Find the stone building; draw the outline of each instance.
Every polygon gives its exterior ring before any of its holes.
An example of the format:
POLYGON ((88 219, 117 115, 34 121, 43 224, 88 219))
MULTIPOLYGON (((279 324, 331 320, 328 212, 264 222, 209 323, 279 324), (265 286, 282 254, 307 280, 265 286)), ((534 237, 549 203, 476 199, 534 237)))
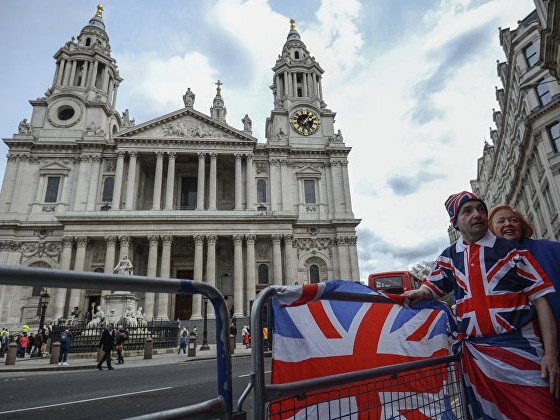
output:
POLYGON ((492 113, 496 128, 490 130, 491 143, 485 143, 482 157, 478 161, 477 179, 471 181, 473 191, 483 197, 489 207, 504 204, 511 204, 525 214, 535 227, 535 237, 560 241, 560 86, 558 80, 558 47, 560 28, 558 24, 558 10, 553 11, 552 2, 536 1, 538 8, 518 23, 517 29, 500 29, 499 38, 507 59, 497 64, 497 71, 503 86, 496 89, 496 98, 500 108, 492 113), (553 12, 554 18, 540 17, 551 26, 555 18, 555 28, 543 29, 539 16, 545 9, 553 12), (555 33, 555 37, 550 35, 551 30, 555 33))
MULTIPOLYGON (((323 101, 322 69, 300 38, 293 21, 285 44, 273 68, 273 108, 266 122, 266 140, 260 143, 252 134, 252 121, 246 115, 239 129, 228 124, 220 80, 209 116, 195 108, 195 94, 189 88, 183 96, 184 108, 142 123, 132 122, 126 109, 122 114, 115 109, 117 92, 122 80, 113 57, 100 9, 75 39, 66 43, 56 52, 53 82, 43 97, 30 101, 33 108, 30 122, 24 119, 13 137, 3 139, 10 149, 1 194, 0 263, 111 273, 122 256, 129 256, 136 275, 192 279, 215 285, 228 298, 227 302, 236 317, 245 317, 256 294, 269 284, 301 284, 339 278, 359 281, 356 228, 360 221, 353 215, 348 174, 349 151, 340 132, 334 130, 334 114, 323 101)), ((138 305, 143 307, 147 318, 168 319, 201 319, 201 297, 152 293, 137 294, 138 305)), ((41 284, 33 287, 0 286, 0 325, 16 325, 34 318, 41 284)), ((93 283, 89 290, 49 289, 51 300, 46 319, 66 318, 75 305, 85 313, 93 305, 104 304, 111 291, 98 290, 93 283)))

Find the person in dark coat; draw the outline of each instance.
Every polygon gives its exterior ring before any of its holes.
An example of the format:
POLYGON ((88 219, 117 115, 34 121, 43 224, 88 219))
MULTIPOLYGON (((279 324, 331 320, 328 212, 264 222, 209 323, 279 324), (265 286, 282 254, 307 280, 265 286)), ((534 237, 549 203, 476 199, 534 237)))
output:
POLYGON ((115 341, 115 331, 113 330, 114 326, 112 323, 109 323, 106 329, 102 333, 98 347, 103 349, 104 355, 100 362, 97 364, 97 368, 102 371, 102 362, 107 361, 108 370, 112 370, 114 369, 111 365, 111 351, 113 350, 115 341))

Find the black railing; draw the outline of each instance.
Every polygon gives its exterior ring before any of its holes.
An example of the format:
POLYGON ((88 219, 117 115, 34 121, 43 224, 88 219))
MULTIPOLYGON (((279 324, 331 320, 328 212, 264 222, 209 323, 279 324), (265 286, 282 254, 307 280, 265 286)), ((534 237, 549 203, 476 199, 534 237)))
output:
MULTIPOLYGON (((179 338, 179 324, 175 321, 149 321, 145 327, 137 326, 128 326, 123 322, 124 328, 128 331, 129 337, 125 344, 126 350, 142 350, 147 338, 153 339, 153 349, 160 349, 177 347, 179 338)), ((103 329, 104 328, 88 328, 83 324, 72 325, 70 332, 72 336, 70 344, 70 353, 81 353, 96 352, 103 329)), ((57 342, 60 338, 60 334, 64 331, 64 326, 54 326, 52 332, 53 340, 57 342)))

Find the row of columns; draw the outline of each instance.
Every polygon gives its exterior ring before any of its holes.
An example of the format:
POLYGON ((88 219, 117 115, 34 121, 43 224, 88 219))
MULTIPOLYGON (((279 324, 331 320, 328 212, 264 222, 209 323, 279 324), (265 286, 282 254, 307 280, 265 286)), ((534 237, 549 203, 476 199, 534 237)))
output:
MULTIPOLYGON (((163 206, 163 210, 173 210, 174 205, 175 171, 176 152, 169 152, 157 151, 156 156, 156 163, 154 181, 152 210, 161 210, 161 199, 163 184, 163 172, 165 154, 168 160, 165 190, 165 202, 163 206)), ((118 150, 113 199, 113 209, 117 210, 121 209, 121 199, 124 170, 125 153, 128 153, 129 160, 124 210, 132 210, 134 205, 136 170, 138 157, 138 152, 133 151, 127 152, 118 150)), ((197 201, 196 210, 205 210, 206 158, 210 158, 208 210, 215 211, 217 207, 217 154, 199 152, 198 157, 198 168, 197 201)), ((242 198, 242 158, 246 158, 246 197, 247 207, 250 208, 255 201, 255 196, 253 158, 252 154, 240 154, 235 154, 235 210, 243 210, 242 198)))
POLYGON ((302 96, 305 97, 322 99, 321 77, 318 81, 315 74, 310 72, 288 72, 287 70, 283 72, 283 83, 280 77, 280 73, 276 74, 276 86, 281 87, 278 92, 278 97, 297 97, 297 76, 298 74, 302 76, 302 96))

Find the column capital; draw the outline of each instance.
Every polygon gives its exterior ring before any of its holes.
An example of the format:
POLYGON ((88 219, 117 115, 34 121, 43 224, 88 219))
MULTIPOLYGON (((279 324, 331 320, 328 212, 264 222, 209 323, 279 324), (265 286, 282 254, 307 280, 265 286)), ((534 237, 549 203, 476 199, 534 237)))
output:
POLYGON ((254 156, 254 154, 252 153, 246 153, 245 156, 247 160, 252 160, 254 156))
POLYGON ((157 151, 156 154, 157 159, 163 159, 164 155, 164 152, 162 151, 157 151))
POLYGON ((130 158, 135 158, 135 160, 138 156, 138 152, 134 151, 130 151, 129 154, 130 158))
POLYGON ((243 235, 239 234, 235 234, 233 235, 233 239, 235 243, 236 244, 242 244, 243 239, 243 235))
POLYGON ((122 150, 118 150, 117 153, 117 159, 124 159, 125 153, 126 152, 122 150))
POLYGON ((131 237, 126 235, 121 235, 123 236, 119 236, 119 241, 121 244, 122 245, 129 246, 131 241, 131 237))
POLYGON ((215 245, 217 241, 217 235, 207 235, 206 238, 208 244, 211 245, 215 245))
POLYGON ((163 235, 161 238, 164 246, 171 246, 171 245, 173 241, 173 236, 171 235, 163 235))
POLYGON ((157 235, 148 235, 147 237, 149 241, 150 245, 154 245, 152 244, 158 245, 159 241, 159 236, 157 235))
POLYGON ((201 160, 205 160, 206 156, 206 153, 204 152, 198 152, 197 155, 198 155, 198 159, 201 160))
POLYGON ((270 236, 273 243, 274 244, 280 244, 282 237, 282 235, 278 234, 274 234, 270 236))
POLYGON ((217 158, 217 153, 209 153, 210 159, 212 160, 216 160, 217 158))
POLYGON ((94 162, 98 161, 101 162, 102 158, 101 154, 93 154, 92 157, 92 161, 94 162))
POLYGON ((88 243, 88 237, 86 236, 79 236, 74 238, 76 242, 78 247, 86 247, 88 243))
POLYGON ((176 152, 167 152, 168 156, 169 159, 173 159, 173 161, 176 157, 176 152))
POLYGON ((243 155, 241 154, 243 153, 235 153, 234 157, 235 156, 236 161, 240 161, 241 160, 243 155))
POLYGON ((193 236, 195 244, 196 245, 203 245, 204 240, 204 236, 199 234, 193 236))
POLYGON ((62 243, 63 247, 72 247, 74 242, 73 238, 68 236, 64 236, 62 239, 62 243))
POLYGON ((106 241, 107 245, 113 245, 113 247, 116 243, 118 238, 116 235, 108 235, 104 237, 105 241, 106 241))
POLYGON ((247 243, 247 245, 254 245, 254 244, 256 240, 256 235, 252 234, 250 234, 245 236, 247 243))
POLYGON ((293 241, 293 235, 289 234, 285 235, 284 236, 284 240, 286 244, 290 244, 291 245, 293 241))

